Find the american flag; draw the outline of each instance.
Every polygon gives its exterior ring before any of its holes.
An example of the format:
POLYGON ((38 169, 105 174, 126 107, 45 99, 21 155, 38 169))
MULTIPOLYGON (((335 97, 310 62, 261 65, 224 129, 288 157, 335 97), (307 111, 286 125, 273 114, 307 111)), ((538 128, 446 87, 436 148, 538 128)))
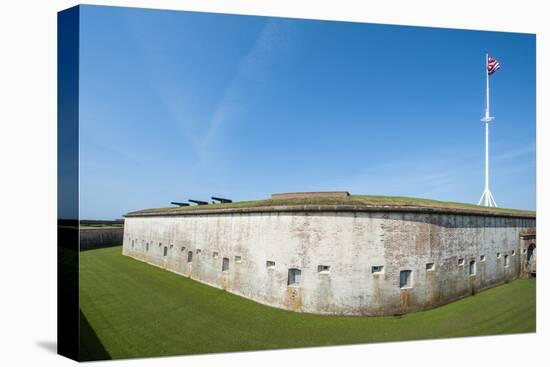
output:
POLYGON ((488 58, 487 69, 489 75, 491 75, 497 71, 500 67, 500 66, 499 62, 495 59, 489 56, 488 58))

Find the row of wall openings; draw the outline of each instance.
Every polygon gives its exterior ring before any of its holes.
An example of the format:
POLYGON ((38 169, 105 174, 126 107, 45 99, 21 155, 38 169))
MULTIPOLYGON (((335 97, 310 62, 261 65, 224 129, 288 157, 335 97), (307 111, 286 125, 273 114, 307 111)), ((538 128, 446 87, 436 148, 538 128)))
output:
MULTIPOLYGON (((404 270, 400 272, 400 288, 412 288, 412 270, 404 270)), ((301 277, 301 270, 296 268, 291 268, 288 272, 288 285, 295 285, 300 283, 301 277)), ((330 273, 330 265, 318 265, 317 271, 320 273, 330 273)), ((476 263, 473 259, 469 264, 469 275, 476 275, 476 263)), ((374 274, 379 274, 383 273, 384 266, 372 266, 371 271, 374 274)), ((223 258, 222 265, 222 271, 229 271, 229 258, 223 258)), ((265 266, 269 269, 275 269, 275 262, 267 260, 265 266)), ((426 271, 433 271, 435 267, 434 263, 426 263, 426 271)), ((187 261, 191 263, 193 259, 193 251, 188 251, 187 261)), ((509 267, 509 255, 504 255, 504 266, 509 267)), ((235 256, 235 263, 242 263, 242 256, 235 256)), ((459 258, 458 261, 458 265, 462 266, 465 262, 463 258, 459 258)), ((167 256, 168 247, 166 245, 163 250, 163 255, 167 256)), ((219 256, 219 252, 214 251, 213 256, 216 260, 219 256)), ((485 255, 480 255, 480 261, 484 262, 486 259, 485 255)), ((497 259, 501 259, 501 253, 497 251, 497 259)), ((131 246, 134 248, 135 241, 131 239, 131 246)), ((146 251, 149 251, 149 243, 146 243, 146 251)), ((196 253, 201 255, 201 249, 197 249, 196 253)), ((185 247, 181 246, 181 251, 185 251, 185 247)), ((512 250, 512 256, 515 256, 515 250, 512 250)), ((159 247, 162 247, 162 243, 159 243, 159 247)), ((173 244, 169 248, 173 248, 173 244)))
MULTIPOLYGON (((167 246, 165 246, 163 252, 163 256, 167 256, 167 246)), ((149 251, 149 244, 148 241, 145 245, 145 251, 149 251)), ((134 246, 134 240, 132 240, 132 249, 134 246)), ((159 243, 159 248, 162 247, 162 243, 159 243)), ((170 249, 171 248, 175 245, 170 245, 170 249)), ((183 251, 184 247, 182 247, 182 251, 183 251)))
MULTIPOLYGON (((229 271, 229 259, 228 257, 224 257, 222 260, 222 271, 229 271)), ((235 258, 234 258, 236 263, 241 263, 242 261, 242 257, 240 256, 235 256, 235 258)))
MULTIPOLYGON (((400 288, 412 288, 412 270, 402 270, 400 273, 400 288)), ((288 271, 288 285, 296 285, 300 283, 301 275, 301 270, 296 268, 290 268, 288 271)), ((319 273, 326 273, 330 272, 330 266, 326 265, 318 265, 317 269, 319 273)), ((371 270, 373 274, 379 274, 383 272, 383 266, 372 266, 371 270)), ((433 271, 435 267, 434 263, 426 263, 426 271, 433 271)), ((273 269, 275 266, 275 262, 271 261, 267 261, 265 266, 269 269, 273 269)))
MULTIPOLYGON (((509 264, 509 255, 506 254, 504 257, 505 264, 503 265, 508 266, 509 264)), ((481 262, 485 262, 486 260, 486 256, 484 255, 480 255, 480 260, 481 262)), ((458 261, 458 265, 464 265, 464 259, 462 258, 461 257, 458 261)), ((500 252, 497 252, 496 256, 498 260, 499 259, 502 257, 500 252)), ((515 256, 515 250, 512 250, 511 254, 513 255, 511 256, 515 256)))
MULTIPOLYGON (((192 259, 193 255, 192 251, 188 251, 188 257, 187 261, 192 263, 192 259)), ((237 263, 241 263, 242 261, 242 257, 237 255, 236 257, 235 255, 235 262, 237 263)), ((211 254, 213 254, 213 258, 217 259, 219 256, 219 252, 215 251, 211 254)), ((163 256, 167 256, 167 247, 165 246, 163 250, 163 256)), ((202 253, 202 249, 196 249, 196 254, 199 255, 202 253)), ((180 249, 181 252, 185 251, 185 246, 181 246, 180 249)), ((131 239, 131 245, 133 249, 135 241, 131 239)), ((146 243, 146 251, 150 250, 149 249, 149 243, 146 243)), ((170 248, 172 248, 175 246, 171 243, 170 248)), ((159 243, 159 247, 162 247, 162 243, 159 243)), ((273 267, 275 263, 273 261, 273 267)))
MULTIPOLYGON (((472 260, 469 265, 469 274, 471 275, 475 275, 476 273, 476 261, 472 260)), ((509 255, 506 254, 504 257, 504 266, 507 267, 509 266, 509 255)), ((481 263, 486 261, 486 256, 481 254, 480 259, 481 263)), ((458 260, 458 264, 460 265, 464 265, 464 259, 462 258, 458 260)), ((501 258, 501 255, 499 251, 497 254, 497 259, 501 258)), ((512 256, 514 256, 516 251, 512 251, 512 256)))
MULTIPOLYGON (((469 272, 470 275, 475 275, 476 273, 476 263, 473 259, 470 263, 469 272)), ((509 255, 506 254, 504 257, 504 266, 507 267, 509 266, 509 255)), ((483 255, 481 255, 480 259, 484 262, 485 260, 485 256, 483 255)))
MULTIPOLYGON (((326 274, 330 273, 330 268, 332 268, 328 265, 318 265, 317 270, 318 273, 326 274)), ((275 268, 275 262, 273 261, 268 260, 267 262, 266 260, 266 267, 269 271, 275 268)), ((296 272, 294 271, 299 271, 301 275, 301 270, 295 268, 291 268, 290 270, 289 268, 289 274, 296 272)), ((288 283, 291 284, 296 284, 294 283, 288 283)), ((236 260, 237 262, 237 258, 236 256, 236 260)), ((240 256, 239 259, 240 261, 240 256)))
MULTIPOLYGON (((509 265, 509 256, 510 255, 506 254, 504 256, 504 267, 508 267, 509 265)), ((497 253, 497 258, 500 259, 501 257, 501 252, 497 253)), ((515 250, 512 250, 511 254, 513 255, 511 256, 515 256, 515 250)))
MULTIPOLYGON (((223 258, 222 263, 222 271, 228 271, 229 269, 229 258, 223 258)), ((193 261, 193 251, 188 251, 187 256, 187 262, 190 263, 193 261)), ((235 261, 236 263, 240 263, 243 261, 242 260, 241 256, 235 256, 235 261)), ((215 251, 213 253, 213 258, 216 259, 219 257, 219 253, 215 251)), ((200 250, 202 249, 197 249, 196 252, 197 255, 200 255, 202 251, 200 250)), ((186 248, 182 246, 181 250, 183 251, 186 248)))

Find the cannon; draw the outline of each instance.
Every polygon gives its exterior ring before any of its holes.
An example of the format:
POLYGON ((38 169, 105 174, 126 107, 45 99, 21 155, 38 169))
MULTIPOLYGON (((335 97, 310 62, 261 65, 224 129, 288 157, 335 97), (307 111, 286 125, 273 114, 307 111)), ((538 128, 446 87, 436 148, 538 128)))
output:
POLYGON ((232 203, 232 201, 233 200, 224 198, 216 197, 211 197, 212 200, 217 201, 218 201, 223 204, 224 203, 232 203))

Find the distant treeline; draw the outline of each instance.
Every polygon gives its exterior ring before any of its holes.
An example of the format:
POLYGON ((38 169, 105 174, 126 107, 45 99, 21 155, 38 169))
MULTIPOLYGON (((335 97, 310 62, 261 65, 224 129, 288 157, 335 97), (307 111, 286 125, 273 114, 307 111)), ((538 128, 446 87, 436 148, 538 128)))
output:
MULTIPOLYGON (((124 223, 124 219, 118 219, 114 220, 80 220, 80 225, 123 225, 124 223)), ((78 220, 74 219, 58 219, 58 225, 65 226, 76 226, 79 222, 78 220)))

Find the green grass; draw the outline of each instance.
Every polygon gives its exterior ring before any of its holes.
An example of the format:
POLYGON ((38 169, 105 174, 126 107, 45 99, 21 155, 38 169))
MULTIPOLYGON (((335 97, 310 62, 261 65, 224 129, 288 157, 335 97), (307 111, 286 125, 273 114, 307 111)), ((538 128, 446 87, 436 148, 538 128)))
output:
POLYGON ((482 213, 494 213, 506 215, 536 216, 534 211, 502 208, 490 208, 467 203, 451 202, 409 197, 387 196, 361 195, 351 195, 347 197, 317 197, 282 199, 273 199, 250 201, 246 201, 222 204, 213 204, 197 206, 157 208, 141 210, 129 213, 129 216, 136 215, 173 214, 197 211, 208 209, 251 208, 256 208, 278 206, 323 205, 344 205, 367 206, 424 207, 425 208, 448 209, 455 210, 472 211, 482 213))
POLYGON ((302 314, 271 308, 121 255, 121 246, 80 252, 81 270, 80 281, 81 309, 84 316, 82 331, 82 360, 161 356, 319 346, 346 344, 534 332, 535 328, 535 279, 519 280, 432 310, 395 317, 342 317, 302 314))

